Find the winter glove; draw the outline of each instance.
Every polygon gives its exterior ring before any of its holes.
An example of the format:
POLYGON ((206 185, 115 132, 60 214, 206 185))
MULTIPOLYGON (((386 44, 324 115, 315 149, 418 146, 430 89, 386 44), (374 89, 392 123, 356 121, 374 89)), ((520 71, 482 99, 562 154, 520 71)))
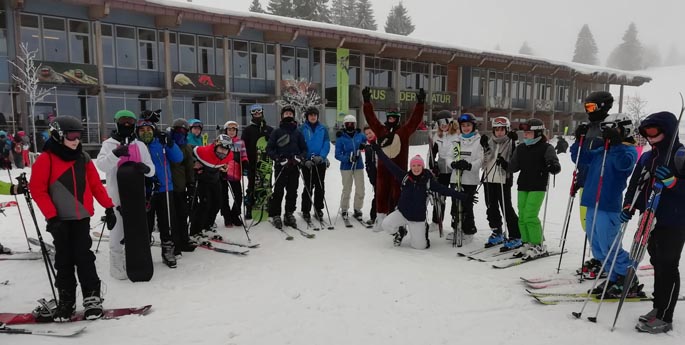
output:
POLYGON ((248 168, 244 165, 247 165, 247 162, 244 162, 243 165, 244 166, 242 170, 242 176, 248 176, 249 172, 248 168))
POLYGON ((367 148, 368 144, 366 143, 362 143, 360 144, 358 149, 361 151, 361 150, 365 150, 367 148))
POLYGON ((119 145, 118 147, 113 150, 112 149, 112 153, 117 157, 121 157, 123 156, 127 157, 130 155, 128 145, 119 145))
POLYGON ((480 139, 480 144, 486 152, 489 148, 489 139, 487 135, 482 135, 480 139))
POLYGON ((466 161, 462 159, 462 160, 452 162, 451 165, 452 168, 458 170, 465 170, 470 171, 472 167, 472 165, 466 161))
POLYGON ((575 133, 575 137, 576 141, 579 141, 581 136, 585 136, 587 133, 589 128, 587 124, 583 123, 576 128, 574 135, 575 133))
POLYGON ((349 161, 352 163, 356 163, 358 157, 357 156, 354 152, 351 152, 350 155, 349 161))
POLYGON ((314 166, 314 162, 311 160, 307 160, 304 162, 304 166, 309 169, 312 169, 314 166))
POLYGON ((112 230, 116 224, 116 220, 117 220, 115 215, 114 210, 112 207, 105 209, 105 220, 107 227, 108 230, 112 230))
POLYGON ((168 136, 166 132, 159 132, 157 135, 157 137, 159 141, 162 146, 166 145, 170 147, 173 146, 173 140, 171 140, 168 136))
POLYGON ((657 167, 655 171, 655 177, 661 181, 666 188, 670 188, 675 184, 677 180, 672 171, 667 167, 662 165, 662 166, 657 167))
POLYGON ((622 141, 621 133, 619 128, 604 128, 602 131, 602 136, 604 140, 608 140, 611 146, 612 145, 620 145, 622 141))
POLYGON ((507 137, 509 137, 514 142, 518 140, 518 134, 514 131, 511 131, 507 132, 507 137))
POLYGON ((59 231, 63 223, 62 222, 56 215, 55 217, 48 219, 47 222, 46 230, 50 233, 54 235, 55 234, 59 231))
POLYGON ((371 96, 371 92, 369 88, 370 87, 365 87, 362 91, 362 95, 364 103, 366 103, 370 102, 371 96))
POLYGON ((137 162, 133 164, 135 164, 135 168, 139 173, 144 174, 144 175, 149 173, 151 170, 145 163, 139 162, 137 162))
POLYGON ((10 190, 10 194, 13 195, 17 195, 24 194, 26 190, 26 188, 23 184, 19 183, 21 184, 13 185, 11 186, 10 190))
POLYGON ((323 157, 317 155, 312 157, 311 160, 314 164, 319 165, 323 163, 324 161, 323 157))
POLYGON ((549 161, 547 162, 546 163, 546 171, 554 175, 558 174, 560 172, 561 168, 558 162, 553 161, 549 161))
POLYGON ((426 94, 423 88, 420 88, 418 93, 417 96, 417 104, 425 104, 426 94))
POLYGON ((507 170, 508 166, 508 163, 502 156, 498 156, 497 160, 496 160, 495 164, 499 166, 504 170, 507 170))
POLYGON ((631 219, 634 212, 629 209, 631 209, 631 205, 625 205, 619 216, 621 223, 626 223, 631 219))

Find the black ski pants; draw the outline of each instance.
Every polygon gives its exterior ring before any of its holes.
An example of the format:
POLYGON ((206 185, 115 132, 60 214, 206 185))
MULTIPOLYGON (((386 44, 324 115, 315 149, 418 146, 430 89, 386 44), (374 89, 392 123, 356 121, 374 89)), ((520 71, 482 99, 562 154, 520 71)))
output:
POLYGON ((188 243, 189 239, 187 217, 188 217, 187 200, 186 192, 182 190, 180 191, 174 190, 172 194, 173 209, 172 216, 172 222, 175 218, 175 224, 174 229, 178 229, 178 231, 172 232, 172 236, 176 249, 188 243), (175 233, 177 237, 174 236, 175 233))
POLYGON ((685 243, 685 227, 681 226, 675 227, 671 227, 659 226, 657 221, 657 224, 651 233, 648 243, 648 251, 650 255, 650 261, 654 268, 654 293, 653 308, 658 309, 657 318, 671 324, 677 300, 679 296, 680 284, 679 264, 683 247, 685 243))
POLYGON ((236 219, 242 214, 242 203, 243 199, 241 187, 241 181, 232 181, 221 179, 222 189, 221 193, 222 197, 221 213, 224 220, 225 225, 233 224, 236 219), (233 206, 230 205, 230 199, 233 199, 233 206))
POLYGON ((175 223, 174 218, 175 211, 171 193, 169 193, 169 209, 167 210, 167 192, 162 192, 160 193, 154 193, 151 198, 150 204, 150 208, 147 212, 147 220, 148 230, 152 233, 156 217, 157 223, 157 227, 160 234, 160 238, 162 242, 172 241, 179 236, 177 232, 178 227, 175 223), (171 217, 171 224, 168 222, 171 217))
POLYGON ((312 197, 314 200, 314 206, 316 210, 323 210, 324 206, 325 190, 325 183, 326 163, 315 165, 311 169, 304 167, 301 168, 304 184, 304 188, 301 197, 301 211, 306 214, 310 213, 312 205, 312 197))
POLYGON ((220 207, 221 202, 220 181, 213 182, 201 181, 198 183, 197 192, 198 198, 197 203, 191 213, 192 213, 191 222, 190 235, 195 235, 199 233, 203 230, 209 229, 214 222, 214 218, 220 207))
POLYGON ((90 235, 90 217, 78 220, 65 220, 57 230, 51 232, 56 253, 54 266, 56 270, 55 286, 60 289, 71 291, 75 290, 76 286, 75 267, 83 291, 94 291, 99 285, 100 280, 97 274, 95 263, 95 256, 91 250, 92 241, 90 235))
POLYGON ((487 208, 487 217, 489 225, 491 229, 502 229, 503 222, 502 217, 500 212, 501 208, 505 208, 506 217, 506 221, 508 233, 508 237, 514 239, 520 239, 521 237, 518 225, 518 217, 515 210, 512 205, 511 194, 512 180, 508 179, 506 184, 504 185, 497 183, 484 183, 485 200, 487 208), (502 192, 503 190, 504 200, 502 200, 502 192))
POLYGON ((289 164, 283 166, 279 164, 275 164, 274 174, 276 178, 271 201, 269 207, 269 216, 281 216, 281 206, 285 192, 285 213, 292 213, 296 210, 297 192, 299 185, 300 172, 297 166, 289 164))
MULTIPOLYGON (((460 202, 462 206, 462 225, 463 233, 467 235, 471 235, 476 234, 477 230, 475 223, 473 208, 474 205, 470 203, 460 202)), ((461 185, 463 192, 468 194, 475 195, 477 187, 476 185, 461 185)), ((451 215, 454 217, 458 216, 458 211, 457 202, 453 202, 451 215)), ((451 184, 454 189, 455 185, 451 184)))

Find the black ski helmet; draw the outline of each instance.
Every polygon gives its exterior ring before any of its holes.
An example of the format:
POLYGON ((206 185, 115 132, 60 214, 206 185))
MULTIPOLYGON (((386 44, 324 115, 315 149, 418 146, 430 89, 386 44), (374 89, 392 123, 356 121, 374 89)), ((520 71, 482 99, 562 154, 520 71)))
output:
POLYGON ((295 108, 293 106, 289 105, 285 105, 281 110, 280 115, 281 113, 281 118, 283 118, 283 114, 288 111, 292 112, 293 116, 297 115, 296 114, 295 108))
POLYGON ((319 117, 319 110, 317 107, 313 106, 310 106, 305 110, 304 115, 307 116, 311 114, 313 114, 319 117))
POLYGON ((438 126, 439 126, 443 124, 450 124, 452 115, 450 111, 446 110, 440 110, 434 117, 435 124, 436 122, 438 126))
POLYGON ((534 132, 534 136, 535 138, 540 137, 542 136, 545 129, 545 126, 543 121, 539 119, 535 118, 531 118, 524 122, 519 125, 519 130, 526 131, 532 131, 534 132))
POLYGON ((585 98, 584 105, 590 121, 594 122, 604 120, 607 116, 608 112, 613 106, 614 99, 610 92, 604 91, 596 91, 591 93, 585 98))
POLYGON ((186 130, 189 130, 189 126, 188 121, 183 118, 176 118, 172 123, 172 128, 182 128, 186 130))
POLYGON ((51 138, 57 142, 62 143, 67 132, 83 132, 83 126, 81 121, 75 117, 66 115, 56 117, 49 125, 49 130, 51 138))

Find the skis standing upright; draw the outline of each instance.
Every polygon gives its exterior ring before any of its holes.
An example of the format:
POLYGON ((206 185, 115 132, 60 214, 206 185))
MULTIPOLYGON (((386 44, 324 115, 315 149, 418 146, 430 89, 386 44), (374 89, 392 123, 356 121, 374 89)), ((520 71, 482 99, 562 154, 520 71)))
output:
MULTIPOLYGON (((463 210, 461 201, 457 199, 454 200, 457 204, 457 215, 453 216, 454 229, 454 233, 452 243, 453 247, 462 247, 464 237, 462 219, 463 221, 463 210)), ((462 192, 461 180, 462 170, 456 170, 456 191, 462 192)), ((458 142, 454 149, 454 161, 459 161, 461 158, 461 146, 458 142)))

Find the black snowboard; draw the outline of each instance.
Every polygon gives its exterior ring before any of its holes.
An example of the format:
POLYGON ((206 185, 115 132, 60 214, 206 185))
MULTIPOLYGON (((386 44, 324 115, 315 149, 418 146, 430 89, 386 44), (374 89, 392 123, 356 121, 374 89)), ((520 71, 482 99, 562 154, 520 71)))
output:
POLYGON ((124 243, 126 262, 126 269, 128 277, 132 282, 149 281, 153 275, 153 265, 150 246, 150 236, 147 224, 146 208, 145 185, 145 176, 134 167, 136 163, 130 162, 126 162, 119 167, 117 171, 117 178, 121 203, 119 211, 123 220, 124 236, 124 243))

